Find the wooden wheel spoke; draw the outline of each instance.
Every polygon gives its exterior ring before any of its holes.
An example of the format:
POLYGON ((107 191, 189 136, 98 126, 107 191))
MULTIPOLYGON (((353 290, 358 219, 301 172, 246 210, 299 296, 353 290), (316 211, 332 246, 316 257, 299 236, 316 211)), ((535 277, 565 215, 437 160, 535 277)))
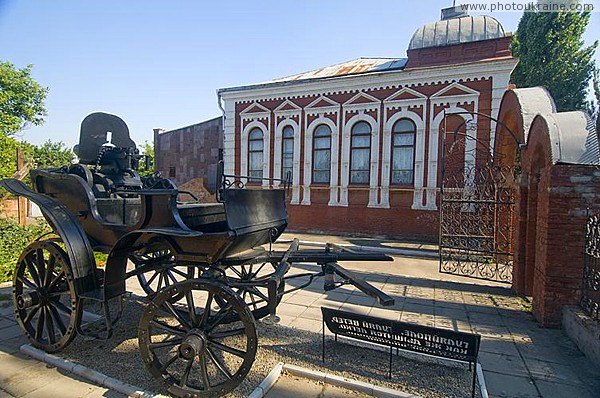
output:
POLYGON ((43 331, 45 323, 45 312, 42 307, 42 309, 38 317, 37 326, 36 324, 35 338, 38 342, 41 340, 43 336, 43 331))
POLYGON ((37 287, 41 288, 42 287, 42 283, 40 277, 36 268, 35 264, 32 263, 30 258, 25 258, 25 262, 27 269, 31 276, 36 286, 37 287))
POLYGON ((190 291, 189 291, 185 294, 187 306, 188 306, 188 312, 190 321, 192 326, 194 327, 198 324, 197 322, 197 318, 194 300, 191 289, 190 291))
POLYGON ((187 381, 189 377, 190 372, 194 361, 193 358, 189 360, 184 372, 180 381, 180 387, 184 387, 187 385, 187 381))
POLYGON ((161 373, 164 373, 168 367, 174 363, 179 357, 178 353, 177 355, 176 353, 174 356, 170 358, 167 362, 162 365, 160 369, 159 369, 161 373))
MULTIPOLYGON (((160 272, 159 271, 155 271, 151 278, 147 281, 148 286, 149 285, 155 280, 157 276, 160 276, 160 272)), ((158 281, 160 282, 160 280, 158 281)), ((160 283, 158 284, 160 285, 160 283)))
POLYGON ((52 255, 47 263, 47 265, 45 274, 44 285, 47 289, 48 288, 53 280, 55 263, 56 263, 56 258, 52 255))
POLYGON ((62 278, 66 277, 65 272, 62 270, 58 273, 51 282, 48 287, 48 290, 51 291, 54 289, 61 279, 62 278))
POLYGON ((186 274, 182 271, 176 268, 172 268, 171 271, 176 274, 186 279, 188 278, 188 274, 186 274))
POLYGON ((243 335, 245 332, 245 328, 237 328, 231 330, 215 332, 210 334, 210 339, 220 339, 239 335, 243 335))
POLYGON ((45 281, 46 269, 46 262, 44 256, 43 250, 41 248, 36 250, 36 255, 39 272, 40 279, 42 282, 45 281))
POLYGON ((31 309, 23 319, 23 324, 27 325, 28 324, 29 324, 35 315, 39 310, 41 308, 41 304, 38 304, 32 307, 31 308, 31 309))
POLYGON ((244 359, 246 352, 237 349, 212 340, 209 341, 209 346, 213 346, 215 348, 226 352, 244 359))
POLYGON ((165 340, 161 342, 153 343, 149 344, 150 350, 154 350, 158 348, 170 347, 179 344, 181 344, 183 340, 182 338, 175 338, 173 339, 165 340))
POLYGON ((166 273, 169 278, 174 282, 172 283, 178 283, 177 279, 174 276, 171 271, 173 271, 169 269, 165 271, 167 272, 166 273))
POLYGON ((151 323, 154 327, 158 329, 171 334, 180 336, 185 335, 186 331, 173 326, 168 325, 157 320, 152 320, 151 323))
POLYGON ((56 343, 56 337, 54 327, 54 323, 51 317, 49 309, 47 307, 43 307, 42 309, 45 313, 45 322, 46 330, 49 341, 52 345, 56 343))
POLYGON ((229 379, 233 378, 233 376, 227 367, 227 366, 224 361, 217 357, 210 347, 207 347, 206 353, 207 353, 210 360, 214 363, 216 368, 224 375, 229 379))
POLYGON ((212 292, 210 292, 207 297, 206 304, 203 311, 201 320, 200 321, 199 327, 204 328, 207 324, 211 312, 211 308, 213 300, 213 296, 214 296, 212 292))
POLYGON ((209 383, 207 364, 205 355, 200 355, 199 357, 200 367, 200 371, 203 384, 205 390, 211 389, 210 388, 210 381, 209 383))
POLYGON ((221 308, 215 315, 205 329, 206 330, 210 332, 212 330, 223 321, 228 314, 232 309, 232 308, 231 304, 227 304, 226 306, 221 308))
POLYGON ((60 315, 56 309, 51 303, 48 308, 49 309, 49 313, 53 319, 55 323, 59 328, 61 332, 62 335, 66 335, 67 329, 60 315))
POLYGON ((18 276, 17 280, 30 289, 36 290, 36 286, 30 281, 23 276, 18 276))
POLYGON ((182 326, 186 329, 186 331, 192 328, 192 325, 181 315, 180 311, 175 308, 171 302, 166 301, 163 306, 167 308, 169 313, 171 313, 180 324, 182 326))
POLYGON ((51 298, 51 304, 55 306, 57 310, 68 316, 70 316, 72 312, 71 308, 67 307, 66 305, 59 301, 53 298, 51 298))

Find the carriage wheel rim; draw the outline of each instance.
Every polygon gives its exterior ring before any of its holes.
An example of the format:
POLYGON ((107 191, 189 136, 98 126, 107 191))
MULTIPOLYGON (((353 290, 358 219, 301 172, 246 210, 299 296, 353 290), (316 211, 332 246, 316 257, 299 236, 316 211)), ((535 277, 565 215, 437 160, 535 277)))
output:
POLYGON ((256 354, 257 340, 255 321, 247 306, 232 289, 218 282, 196 279, 179 283, 161 291, 148 305, 141 318, 138 331, 138 339, 141 355, 146 366, 152 375, 163 383, 170 393, 179 396, 205 397, 212 396, 220 396, 235 389, 244 379, 250 370, 256 354), (220 297, 226 305, 218 304, 214 297, 220 297), (196 296, 199 292, 206 296, 202 301, 196 296), (232 321, 231 312, 236 313, 236 319, 232 321))
POLYGON ((81 306, 75 292, 72 274, 67 256, 63 249, 54 242, 42 241, 36 241, 27 247, 21 255, 18 261, 13 280, 13 297, 17 322, 33 345, 48 352, 57 352, 66 347, 76 335, 76 327, 81 318, 81 306))

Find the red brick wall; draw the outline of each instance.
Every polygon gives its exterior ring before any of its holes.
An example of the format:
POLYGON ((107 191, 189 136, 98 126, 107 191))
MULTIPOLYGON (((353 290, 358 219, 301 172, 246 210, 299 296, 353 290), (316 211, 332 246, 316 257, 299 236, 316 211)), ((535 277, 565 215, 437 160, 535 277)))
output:
MULTIPOLYGON (((390 191, 390 209, 381 209, 367 208, 369 192, 367 186, 349 186, 349 207, 326 206, 329 200, 329 187, 321 184, 322 190, 313 184, 311 188, 311 205, 289 205, 290 223, 288 228, 298 231, 318 231, 371 234, 423 240, 434 242, 438 240, 438 211, 412 210, 413 190, 391 186, 390 191)), ((283 97, 277 100, 261 101, 256 102, 271 111, 271 176, 273 167, 274 151, 273 141, 276 125, 274 110, 287 99, 303 108, 320 96, 316 95, 301 98, 283 97)), ((488 114, 491 109, 491 79, 473 79, 459 83, 479 92, 478 110, 488 114)), ((252 106, 250 101, 235 103, 236 120, 235 133, 235 171, 240 174, 241 144, 241 133, 243 129, 240 113, 252 106)), ((339 105, 340 123, 338 130, 340 137, 338 150, 341 155, 343 125, 354 113, 341 114, 342 104, 360 92, 356 91, 334 94, 326 96, 339 105)), ((429 119, 432 103, 428 100, 425 106, 409 109, 420 115, 425 115, 425 134, 424 181, 426 185, 429 141, 429 119)), ((385 122, 382 102, 379 102, 379 119, 376 111, 365 112, 377 121, 380 127, 380 157, 379 172, 380 178, 383 146, 382 132, 385 122)), ((429 97, 452 83, 413 85, 409 87, 429 97)), ((303 169, 305 153, 308 149, 304 148, 305 114, 303 110, 299 125, 301 130, 300 185, 304 180, 303 169)), ((364 92, 382 101, 403 87, 386 87, 364 92)), ((478 118, 478 138, 484 141, 489 140, 489 121, 485 118, 478 118)), ((448 128, 453 130, 463 119, 454 115, 455 120, 449 120, 448 128)), ((474 110, 474 104, 459 104, 459 106, 469 111, 474 110)), ((338 181, 341 181, 342 164, 338 164, 338 181)), ((435 105, 435 114, 443 110, 444 105, 435 105)), ((438 170, 441 170, 441 149, 438 153, 438 170)), ((328 113, 327 117, 336 123, 336 116, 328 113)), ((307 122, 309 124, 318 116, 309 116, 307 122)), ((389 111, 387 117, 391 118, 395 111, 389 111)), ((302 189, 300 189, 300 200, 302 200, 302 189)), ((441 146, 441 134, 439 140, 441 146)))
POLYGON ((597 212, 600 208, 600 166, 574 165, 554 165, 541 176, 538 193, 538 205, 537 238, 535 242, 527 242, 527 245, 535 244, 535 265, 533 282, 534 314, 543 326, 559 326, 562 314, 562 306, 570 304, 577 304, 581 296, 581 287, 583 271, 583 251, 585 240, 585 226, 587 209, 597 212))
POLYGON ((451 45, 440 47, 431 47, 419 49, 407 50, 408 60, 406 68, 411 68, 459 63, 472 62, 489 58, 506 57, 511 57, 510 48, 511 37, 502 37, 504 38, 493 39, 474 42, 451 45))

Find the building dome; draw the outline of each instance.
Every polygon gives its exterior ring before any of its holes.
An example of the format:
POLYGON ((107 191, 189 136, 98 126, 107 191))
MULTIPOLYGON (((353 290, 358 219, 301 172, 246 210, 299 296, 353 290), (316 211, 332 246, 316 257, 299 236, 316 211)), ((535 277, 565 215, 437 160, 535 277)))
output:
POLYGON ((489 16, 468 16, 465 12, 443 13, 447 10, 442 10, 442 20, 432 23, 426 24, 417 29, 413 35, 409 45, 409 50, 431 47, 436 47, 499 38, 506 36, 503 26, 494 18, 489 16))

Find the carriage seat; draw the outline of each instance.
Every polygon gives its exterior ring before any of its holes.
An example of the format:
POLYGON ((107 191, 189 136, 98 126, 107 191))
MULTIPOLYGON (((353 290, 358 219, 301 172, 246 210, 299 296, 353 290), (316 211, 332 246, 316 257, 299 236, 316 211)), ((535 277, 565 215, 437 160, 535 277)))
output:
POLYGON ((182 204, 177 206, 179 214, 182 220, 190 229, 205 232, 222 232, 228 229, 224 206, 222 203, 196 203, 194 204, 182 204))

